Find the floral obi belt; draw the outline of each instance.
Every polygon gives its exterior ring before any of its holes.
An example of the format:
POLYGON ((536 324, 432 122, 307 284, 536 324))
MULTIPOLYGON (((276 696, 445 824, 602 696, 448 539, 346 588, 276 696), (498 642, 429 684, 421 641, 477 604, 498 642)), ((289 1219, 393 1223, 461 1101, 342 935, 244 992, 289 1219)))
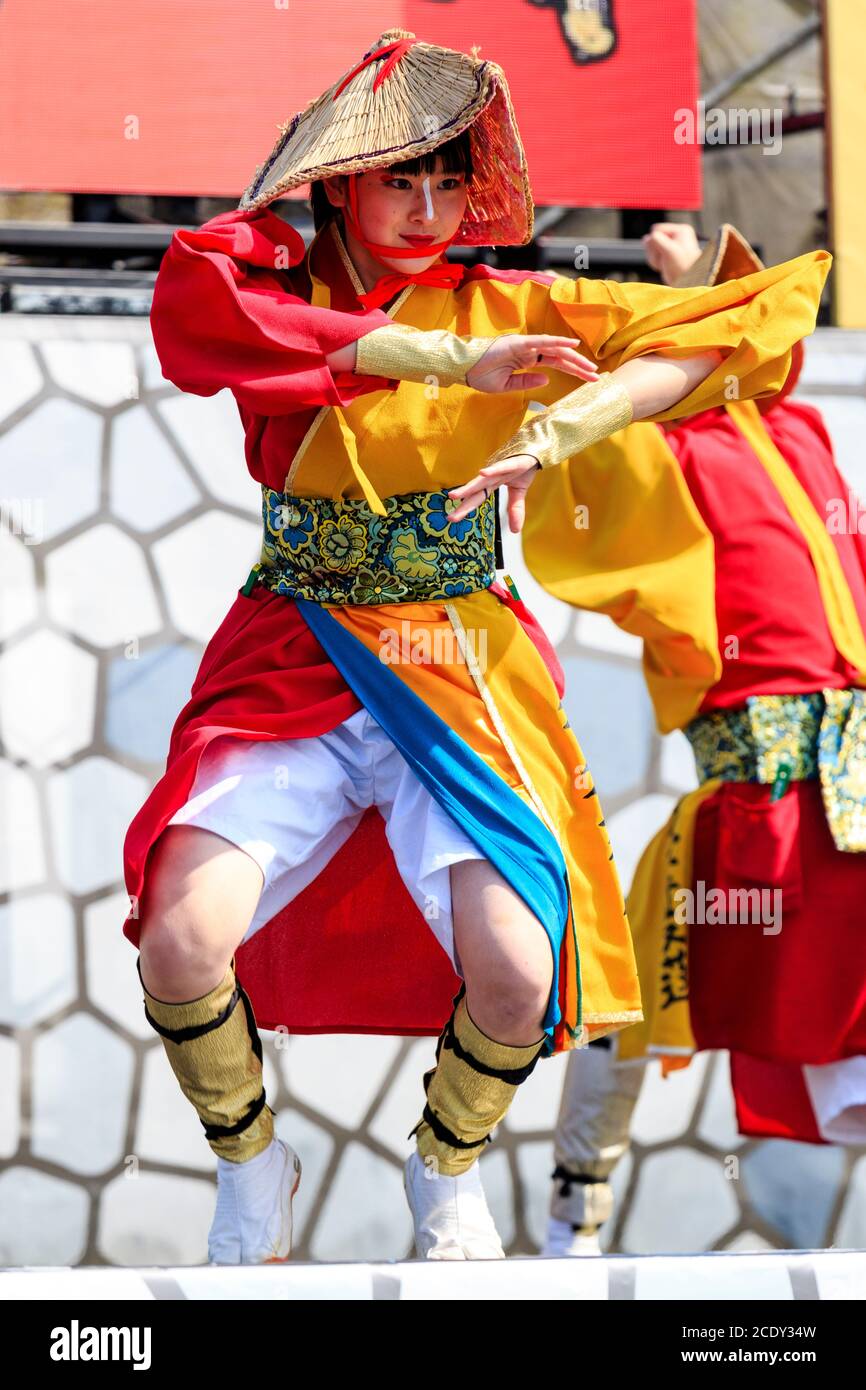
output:
POLYGON ((496 492, 456 524, 448 516, 460 503, 446 491, 414 492, 384 498, 385 517, 373 511, 365 499, 302 497, 276 491, 262 485, 264 534, 260 559, 251 572, 242 592, 249 594, 256 582, 281 595, 311 600, 324 605, 379 605, 400 602, 445 600, 487 588, 496 577, 496 492))
POLYGON ((764 695, 748 697, 745 708, 718 711, 696 718, 684 729, 694 751, 700 782, 713 778, 773 784, 772 800, 783 796, 790 780, 820 779, 826 819, 838 850, 866 852, 866 690, 860 688, 830 689, 801 695, 764 695))

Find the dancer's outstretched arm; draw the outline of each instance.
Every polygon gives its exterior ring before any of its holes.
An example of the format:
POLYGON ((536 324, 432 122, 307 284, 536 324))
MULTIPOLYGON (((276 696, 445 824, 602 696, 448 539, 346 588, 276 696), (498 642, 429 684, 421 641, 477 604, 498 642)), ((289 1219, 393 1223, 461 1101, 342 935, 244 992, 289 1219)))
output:
MULTIPOLYGON (((557 276, 544 283, 533 282, 524 292, 524 332, 570 335, 602 371, 612 372, 625 363, 650 355, 682 361, 717 349, 724 355, 715 368, 664 412, 653 412, 665 420, 684 418, 734 400, 759 399, 775 395, 788 377, 794 345, 814 330, 823 289, 832 261, 829 251, 817 250, 794 259, 716 284, 684 287, 557 276)), ((529 398, 548 407, 572 390, 569 381, 554 375, 549 385, 529 398)))
POLYGON ((508 515, 511 531, 519 531, 523 525, 525 494, 538 468, 553 467, 636 420, 646 419, 667 410, 692 392, 724 359, 719 349, 689 357, 675 359, 647 353, 574 390, 528 420, 467 483, 449 491, 460 504, 449 516, 456 522, 481 503, 493 486, 506 485, 509 491, 508 515))
POLYGON ((288 287, 286 275, 305 255, 303 239, 287 226, 288 243, 279 247, 264 234, 263 219, 236 211, 219 215, 196 229, 179 228, 173 235, 156 279, 150 318, 154 343, 165 378, 185 391, 208 397, 227 387, 242 407, 262 415, 285 416, 317 406, 345 406, 361 394, 397 387, 400 380, 436 381, 443 387, 463 381, 482 391, 523 391, 545 387, 549 379, 545 373, 514 374, 533 365, 552 368, 566 380, 574 375, 590 381, 597 375, 596 365, 583 356, 569 333, 509 337, 462 338, 445 331, 424 332, 394 322, 380 309, 342 311, 311 303, 288 287), (356 342, 361 342, 361 363, 356 366, 356 342))
POLYGON ((531 368, 546 368, 594 382, 599 374, 596 365, 578 350, 572 337, 543 334, 461 337, 445 330, 421 331, 409 325, 392 324, 372 330, 326 358, 332 371, 436 384, 439 388, 461 383, 483 392, 521 391, 544 388, 550 377, 531 368))

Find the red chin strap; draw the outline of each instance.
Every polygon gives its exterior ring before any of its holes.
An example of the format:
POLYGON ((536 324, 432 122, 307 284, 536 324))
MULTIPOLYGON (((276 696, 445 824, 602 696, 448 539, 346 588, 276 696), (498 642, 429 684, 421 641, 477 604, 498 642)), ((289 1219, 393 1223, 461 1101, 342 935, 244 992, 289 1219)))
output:
MULTIPOLYGON (((366 308, 375 308, 386 302, 408 284, 415 283, 453 289, 462 282, 466 267, 459 263, 438 262, 422 271, 414 273, 396 271, 387 266, 388 272, 379 278, 372 290, 357 296, 366 308)), ((423 248, 399 248, 373 242, 367 239, 360 229, 357 190, 357 174, 348 174, 349 204, 343 210, 347 225, 358 241, 379 261, 384 264, 382 253, 386 253, 389 258, 419 259, 428 254, 438 256, 450 246, 454 238, 438 243, 432 243, 423 248)))
POLYGON ((349 206, 343 209, 347 223, 355 238, 371 252, 377 260, 382 261, 383 257, 379 253, 386 253, 389 258, 410 259, 420 259, 426 254, 441 254, 453 243, 453 237, 439 243, 431 243, 423 248, 400 248, 373 242, 367 239, 361 231, 357 189, 357 173, 348 174, 349 206))

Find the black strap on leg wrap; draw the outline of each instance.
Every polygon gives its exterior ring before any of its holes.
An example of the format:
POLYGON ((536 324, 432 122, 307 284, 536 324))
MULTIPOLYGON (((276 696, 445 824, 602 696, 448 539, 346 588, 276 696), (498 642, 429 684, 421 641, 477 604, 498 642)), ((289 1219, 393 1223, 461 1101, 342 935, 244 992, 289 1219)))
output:
POLYGON ((261 1093, 251 1104, 246 1114, 233 1125, 211 1125, 202 1120, 206 1138, 210 1139, 231 1136, 243 1132, 256 1118, 265 1106, 266 1094, 263 1086, 261 1093))
MULTIPOLYGON (((145 1002, 144 1008, 146 1017, 151 1026, 162 1036, 176 1043, 192 1041, 223 1025, 231 1016, 239 1000, 243 1002, 248 1033, 253 1053, 261 1064, 263 1057, 262 1043, 256 1025, 253 1007, 246 991, 235 975, 235 986, 226 1007, 213 1019, 201 1024, 178 1029, 169 1029, 158 1023, 150 1013, 145 1002)), ((212 1125, 201 1119, 207 1140, 235 1135, 244 1131, 257 1117, 265 1106, 266 1093, 264 1085, 259 1095, 250 1105, 245 1115, 233 1125, 212 1125)), ((143 986, 139 960, 136 961, 140 980, 143 986)))
MULTIPOLYGON (((465 993, 465 982, 454 999, 452 1012, 439 1036, 436 1051, 436 1066, 424 1073, 423 1080, 425 1095, 429 1095, 429 1088, 438 1065, 443 1045, 451 1049, 459 1059, 463 1061, 479 1074, 494 1077, 514 1086, 521 1084, 533 1071, 541 1055, 541 1049, 524 1067, 508 1069, 498 1069, 486 1064, 462 1047, 454 1031, 454 1018, 459 1000, 465 993)), ((479 1147, 486 1142, 493 1142, 490 1134, 480 1141, 468 1143, 459 1139, 430 1108, 426 1103, 422 1117, 407 1137, 415 1135, 422 1122, 426 1121, 438 1139, 454 1147, 467 1149, 479 1147)))
POLYGON ((573 1172, 558 1164, 551 1175, 552 1179, 560 1179, 560 1196, 569 1197, 572 1184, 585 1185, 599 1184, 605 1180, 595 1176, 573 1172))
POLYGON ((508 1084, 516 1086, 525 1081, 535 1068, 540 1056, 540 1049, 530 1061, 520 1068, 502 1069, 495 1068, 483 1062, 465 1049, 458 1040, 454 1031, 452 1014, 444 1032, 444 1046, 453 1050, 456 1056, 480 1074, 497 1078, 508 1084))
POLYGON ((145 1002, 144 1008, 146 1018, 153 1028, 162 1036, 176 1043, 191 1041, 204 1035, 225 1023, 231 1015, 241 995, 240 988, 237 984, 225 1008, 217 1017, 202 1024, 178 1029, 169 1029, 157 1022, 150 1013, 145 1002))
POLYGON ((415 1135, 423 1122, 427 1123, 435 1134, 436 1138, 452 1147, 466 1150, 480 1147, 487 1143, 492 1143, 492 1138, 490 1133, 480 1140, 470 1142, 461 1139, 450 1130, 432 1110, 429 1104, 425 1104, 422 1117, 406 1138, 410 1138, 415 1135))
MULTIPOLYGON (((244 1131, 257 1117, 265 1106, 266 1092, 263 1086, 259 1096, 252 1102, 245 1116, 232 1125, 225 1126, 204 1124, 206 1139, 211 1139, 235 1135, 244 1131)), ((236 977, 236 989, 234 993, 239 994, 244 1006, 248 1031, 253 1052, 260 1064, 263 1056, 261 1040, 257 1030, 253 1008, 247 993, 236 977)))

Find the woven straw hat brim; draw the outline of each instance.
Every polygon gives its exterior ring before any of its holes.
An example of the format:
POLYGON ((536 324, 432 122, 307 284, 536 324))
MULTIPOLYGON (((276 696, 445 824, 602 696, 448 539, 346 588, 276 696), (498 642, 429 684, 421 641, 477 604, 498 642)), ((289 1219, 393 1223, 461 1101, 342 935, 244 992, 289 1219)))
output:
MULTIPOLYGON (((417 42, 402 56, 376 91, 373 86, 382 65, 373 61, 356 74, 335 100, 335 95, 347 73, 287 123, 266 162, 258 167, 238 206, 244 210, 257 210, 297 187, 323 177, 378 168, 426 153, 469 129, 474 171, 464 217, 453 244, 491 245, 524 244, 531 239, 534 217, 526 160, 504 72, 497 64, 439 46, 417 42)), ((381 35, 369 53, 397 38, 415 37, 405 30, 391 30, 381 35)))
MULTIPOLYGON (((688 271, 674 282, 675 288, 710 287, 766 269, 764 264, 747 240, 733 224, 723 223, 688 271)), ((756 400, 758 411, 763 414, 791 393, 796 385, 804 364, 804 350, 802 342, 793 344, 791 368, 783 387, 774 395, 756 400)))

